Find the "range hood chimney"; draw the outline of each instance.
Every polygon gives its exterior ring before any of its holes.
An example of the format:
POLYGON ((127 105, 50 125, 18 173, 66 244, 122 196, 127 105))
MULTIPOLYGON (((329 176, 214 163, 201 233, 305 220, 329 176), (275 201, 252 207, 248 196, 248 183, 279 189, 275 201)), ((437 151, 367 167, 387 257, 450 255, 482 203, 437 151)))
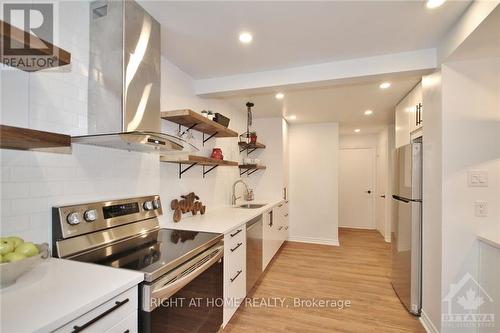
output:
POLYGON ((99 0, 90 3, 90 41, 88 111, 88 135, 73 137, 71 142, 96 145, 128 150, 165 153, 194 151, 198 149, 183 140, 173 136, 161 133, 160 112, 161 74, 161 39, 160 24, 138 4, 131 0, 120 1, 108 0, 99 0))

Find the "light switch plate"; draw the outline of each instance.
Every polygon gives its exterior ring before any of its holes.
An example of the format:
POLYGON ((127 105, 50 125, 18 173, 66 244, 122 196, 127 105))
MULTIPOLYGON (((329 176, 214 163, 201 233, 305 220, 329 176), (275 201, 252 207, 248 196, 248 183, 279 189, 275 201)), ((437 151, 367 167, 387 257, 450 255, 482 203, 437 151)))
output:
POLYGON ((469 171, 468 172, 468 186, 471 187, 488 187, 488 171, 486 170, 471 170, 469 171))
POLYGON ((488 215, 488 202, 486 201, 476 201, 474 202, 475 208, 475 216, 478 217, 487 217, 488 215))

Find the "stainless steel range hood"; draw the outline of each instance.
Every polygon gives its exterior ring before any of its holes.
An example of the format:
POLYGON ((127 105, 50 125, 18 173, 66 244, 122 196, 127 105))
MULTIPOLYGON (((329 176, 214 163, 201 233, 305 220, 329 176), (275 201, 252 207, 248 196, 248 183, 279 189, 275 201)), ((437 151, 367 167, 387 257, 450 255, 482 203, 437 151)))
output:
POLYGON ((88 113, 88 135, 73 137, 71 142, 96 145, 128 150, 165 153, 194 151, 196 148, 183 140, 173 136, 161 133, 160 105, 161 73, 161 55, 160 24, 137 3, 130 0, 121 1, 107 0, 90 2, 90 39, 88 113))

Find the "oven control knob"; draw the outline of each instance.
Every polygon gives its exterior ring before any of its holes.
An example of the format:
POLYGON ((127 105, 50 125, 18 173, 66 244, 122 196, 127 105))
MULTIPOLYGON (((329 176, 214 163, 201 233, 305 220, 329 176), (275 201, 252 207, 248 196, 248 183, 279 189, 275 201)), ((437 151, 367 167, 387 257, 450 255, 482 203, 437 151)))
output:
POLYGON ((72 213, 68 214, 67 219, 68 224, 72 225, 76 225, 80 223, 81 222, 80 220, 79 213, 77 212, 70 212, 72 213))
POLYGON ((146 201, 145 203, 144 201, 143 207, 146 211, 150 211, 154 209, 153 204, 153 202, 151 201, 146 201))
POLYGON ((96 220, 97 218, 97 213, 95 209, 93 209, 85 211, 84 216, 85 221, 88 222, 92 222, 96 220))
POLYGON ((153 205, 154 209, 156 209, 160 208, 160 201, 159 199, 155 199, 154 201, 153 199, 153 205))

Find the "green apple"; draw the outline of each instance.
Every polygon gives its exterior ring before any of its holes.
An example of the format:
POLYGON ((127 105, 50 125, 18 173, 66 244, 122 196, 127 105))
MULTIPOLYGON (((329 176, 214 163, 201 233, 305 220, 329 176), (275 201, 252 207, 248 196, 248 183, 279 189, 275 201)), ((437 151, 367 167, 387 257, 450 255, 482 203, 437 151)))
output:
POLYGON ((5 239, 0 240, 0 253, 1 255, 5 255, 9 253, 14 251, 14 243, 10 240, 3 238, 5 239))
POLYGON ((25 242, 24 241, 22 238, 15 236, 10 236, 12 237, 8 237, 5 239, 10 240, 14 243, 14 247, 16 248, 18 248, 16 247, 25 242))
POLYGON ((20 244, 15 250, 15 252, 23 255, 27 257, 31 257, 37 255, 39 252, 38 248, 33 243, 29 242, 27 242, 20 244))
POLYGON ((28 257, 24 255, 16 252, 11 252, 4 256, 4 260, 7 262, 11 262, 10 263, 22 260, 27 258, 28 257))

